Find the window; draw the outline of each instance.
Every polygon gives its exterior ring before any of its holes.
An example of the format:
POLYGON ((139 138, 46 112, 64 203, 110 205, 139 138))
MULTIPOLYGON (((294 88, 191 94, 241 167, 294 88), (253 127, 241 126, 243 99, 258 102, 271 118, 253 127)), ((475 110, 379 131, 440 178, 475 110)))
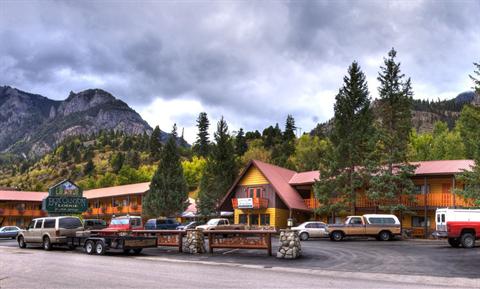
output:
POLYGON ((77 218, 62 218, 60 219, 59 220, 59 228, 68 229, 72 229, 80 227, 83 227, 81 221, 77 218))
POLYGON ((316 228, 320 228, 321 229, 326 227, 326 225, 321 223, 316 223, 316 228))
POLYGON ((259 215, 257 214, 253 214, 249 215, 250 217, 250 225, 258 225, 259 223, 259 215))
POLYGON ((259 187, 255 187, 257 188, 248 188, 247 191, 247 198, 268 198, 268 195, 265 189, 266 188, 259 187))
POLYGON ((445 214, 442 214, 441 217, 442 224, 443 223, 445 222, 445 214))
POLYGON ((316 224, 314 223, 310 223, 306 225, 305 228, 316 228, 316 224))
POLYGON ((35 221, 33 219, 28 226, 28 228, 34 228, 35 221))
POLYGON ((270 215, 268 214, 261 214, 260 217, 260 225, 270 225, 270 215))
POLYGON ((368 219, 370 224, 395 224, 395 220, 392 218, 377 217, 373 217, 368 219))
POLYGON ((44 228, 55 228, 55 219, 46 219, 44 222, 44 228))
POLYGON ((247 216, 246 214, 240 214, 239 217, 239 224, 246 224, 248 223, 247 216))
MULTIPOLYGON (((425 225, 425 219, 424 217, 416 216, 412 216, 412 227, 424 227, 425 225)), ((427 225, 429 228, 430 224, 430 220, 428 219, 427 219, 427 225)))
MULTIPOLYGON (((415 185, 415 193, 418 194, 424 194, 425 190, 423 189, 425 189, 425 185, 415 185)), ((430 185, 427 184, 426 190, 427 188, 427 193, 431 192, 430 191, 430 185)))
POLYGON ((35 229, 40 229, 41 228, 43 223, 43 219, 39 220, 38 219, 35 225, 35 229))
POLYGON ((357 217, 354 217, 350 219, 350 224, 361 225, 363 224, 361 218, 357 217))

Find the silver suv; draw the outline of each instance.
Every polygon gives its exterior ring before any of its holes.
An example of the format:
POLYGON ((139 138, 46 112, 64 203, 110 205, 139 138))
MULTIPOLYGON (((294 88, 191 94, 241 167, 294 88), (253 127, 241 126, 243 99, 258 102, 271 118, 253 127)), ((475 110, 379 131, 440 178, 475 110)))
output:
POLYGON ((20 248, 25 248, 29 244, 42 244, 45 250, 51 250, 53 244, 66 245, 68 242, 68 237, 75 237, 77 231, 83 231, 83 225, 81 221, 78 217, 64 216, 60 217, 49 217, 33 219, 25 231, 18 232, 17 241, 20 248))

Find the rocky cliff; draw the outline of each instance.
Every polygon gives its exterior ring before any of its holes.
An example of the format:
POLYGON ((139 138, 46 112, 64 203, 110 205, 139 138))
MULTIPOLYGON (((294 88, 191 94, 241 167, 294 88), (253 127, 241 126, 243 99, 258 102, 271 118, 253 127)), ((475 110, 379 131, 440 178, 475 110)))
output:
MULTIPOLYGON (((0 152, 24 153, 29 156, 39 156, 49 151, 58 143, 69 136, 91 134, 103 130, 123 131, 127 134, 140 134, 145 132, 149 134, 152 130, 148 123, 142 119, 140 115, 132 109, 124 102, 116 98, 109 93, 100 89, 90 89, 77 93, 71 92, 67 99, 60 101, 51 100, 43 96, 29 93, 8 86, 0 87, 0 152)), ((162 132, 162 136, 167 134, 162 132)))

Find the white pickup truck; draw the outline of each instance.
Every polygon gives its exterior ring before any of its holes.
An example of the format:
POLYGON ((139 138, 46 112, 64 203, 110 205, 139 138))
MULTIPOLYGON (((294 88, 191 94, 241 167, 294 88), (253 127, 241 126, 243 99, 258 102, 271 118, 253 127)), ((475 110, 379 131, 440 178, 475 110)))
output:
POLYGON ((236 225, 230 224, 228 219, 224 218, 213 218, 215 219, 211 219, 204 225, 197 226, 196 229, 203 230, 240 230, 245 228, 245 226, 243 225, 236 225))

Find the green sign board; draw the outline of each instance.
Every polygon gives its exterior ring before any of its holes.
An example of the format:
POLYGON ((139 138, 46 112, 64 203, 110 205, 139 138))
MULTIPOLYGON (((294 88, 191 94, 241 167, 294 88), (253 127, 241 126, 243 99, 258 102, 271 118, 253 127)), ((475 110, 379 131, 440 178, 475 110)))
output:
POLYGON ((88 204, 87 199, 83 197, 83 193, 82 189, 69 180, 65 180, 55 185, 49 189, 49 196, 43 200, 43 210, 45 210, 49 213, 54 214, 62 213, 67 214, 79 214, 86 211, 88 208, 88 204))
POLYGON ((52 197, 50 196, 43 200, 43 206, 46 211, 50 213, 60 213, 79 214, 86 211, 88 207, 87 199, 83 197, 52 197))

